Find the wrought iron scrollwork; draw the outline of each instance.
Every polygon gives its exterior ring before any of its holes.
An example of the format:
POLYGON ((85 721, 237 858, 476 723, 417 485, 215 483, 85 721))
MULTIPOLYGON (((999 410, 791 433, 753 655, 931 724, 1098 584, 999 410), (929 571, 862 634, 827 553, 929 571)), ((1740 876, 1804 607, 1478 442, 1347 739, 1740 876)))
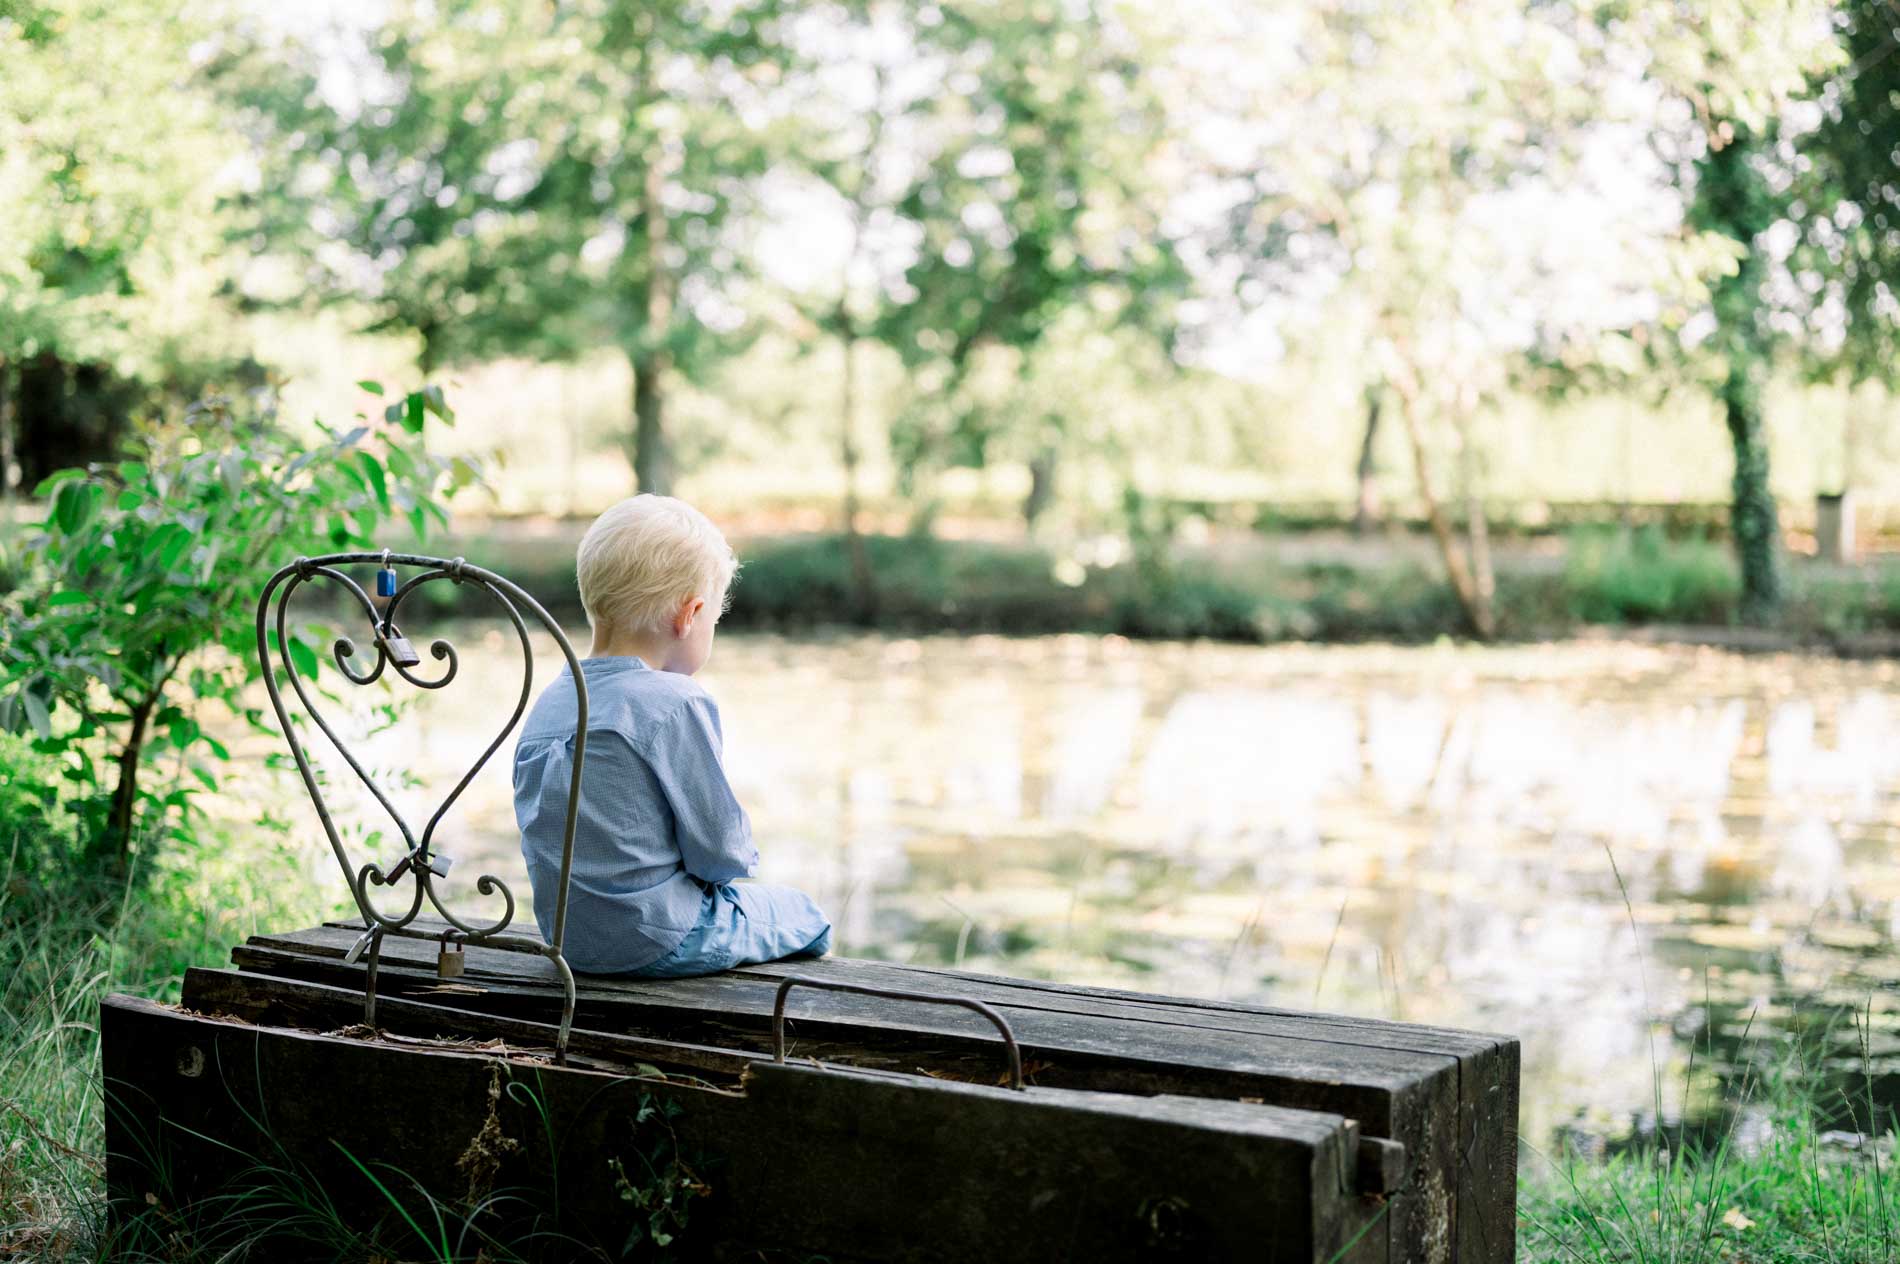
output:
POLYGON ((346 963, 366 959, 365 1023, 374 1027, 378 969, 383 939, 390 934, 426 935, 448 946, 469 944, 542 954, 552 960, 563 987, 563 1006, 556 1046, 556 1059, 564 1060, 575 1007, 575 981, 562 952, 575 828, 580 799, 588 704, 585 679, 572 647, 556 621, 527 592, 497 574, 462 560, 385 551, 340 553, 300 558, 273 575, 260 595, 256 619, 257 650, 269 698, 313 805, 364 922, 365 931, 345 957, 346 963), (373 684, 390 672, 417 689, 439 690, 458 678, 460 658, 450 641, 439 638, 430 643, 429 655, 444 666, 438 674, 419 674, 420 659, 401 632, 397 617, 406 599, 424 585, 444 581, 485 592, 513 627, 523 658, 522 688, 505 723, 445 797, 418 834, 330 723, 289 653, 288 605, 298 589, 320 579, 338 586, 369 624, 375 660, 359 672, 354 663, 369 656, 350 635, 337 637, 330 654, 342 678, 357 687, 373 684), (480 874, 475 886, 480 895, 503 898, 501 915, 488 922, 466 920, 452 912, 437 884, 449 871, 449 859, 436 849, 436 833, 446 814, 519 723, 533 695, 533 654, 525 612, 552 636, 565 657, 577 688, 578 714, 559 883, 550 938, 509 933, 517 910, 516 896, 504 881, 491 874, 480 874), (404 845, 404 855, 386 871, 373 860, 355 863, 339 833, 308 754, 291 720, 279 682, 280 674, 314 724, 394 823, 404 845), (366 563, 417 570, 387 595, 374 599, 341 567, 366 563), (375 907, 370 890, 403 885, 410 884, 406 909, 393 915, 375 907), (446 924, 446 929, 411 929, 426 905, 446 924))

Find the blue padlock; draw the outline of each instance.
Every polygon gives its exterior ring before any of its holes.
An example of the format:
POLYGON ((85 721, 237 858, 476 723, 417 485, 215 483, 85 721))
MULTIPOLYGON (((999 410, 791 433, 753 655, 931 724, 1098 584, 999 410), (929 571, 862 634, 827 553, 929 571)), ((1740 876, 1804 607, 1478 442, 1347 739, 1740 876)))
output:
POLYGON ((399 585, 397 572, 387 565, 378 570, 376 581, 376 597, 386 600, 395 596, 399 585))

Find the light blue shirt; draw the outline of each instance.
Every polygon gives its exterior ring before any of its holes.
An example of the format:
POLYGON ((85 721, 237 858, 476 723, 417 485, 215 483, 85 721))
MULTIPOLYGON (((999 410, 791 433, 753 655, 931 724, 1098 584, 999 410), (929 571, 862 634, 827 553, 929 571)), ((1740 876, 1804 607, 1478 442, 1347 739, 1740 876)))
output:
MULTIPOLYGON (((589 702, 588 731, 563 951, 573 969, 597 974, 639 970, 672 952, 696 924, 708 886, 752 875, 758 862, 749 823, 724 774, 719 711, 709 694, 687 676, 652 669, 636 656, 583 659, 589 702)), ((516 814, 541 934, 551 938, 574 748, 578 698, 566 668, 536 701, 521 731, 513 762, 516 814)))

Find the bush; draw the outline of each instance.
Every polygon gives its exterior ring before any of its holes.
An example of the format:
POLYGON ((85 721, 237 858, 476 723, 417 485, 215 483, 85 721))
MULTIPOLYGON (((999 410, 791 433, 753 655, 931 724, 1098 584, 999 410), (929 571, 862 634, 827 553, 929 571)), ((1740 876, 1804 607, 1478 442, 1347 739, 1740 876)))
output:
POLYGON ((906 631, 996 632, 1027 635, 1066 632, 1114 632, 1132 636, 1256 641, 1298 630, 1297 614, 1198 561, 1082 569, 1071 583, 1057 578, 1057 561, 1041 549, 942 540, 927 536, 866 536, 864 544, 874 579, 874 597, 868 609, 858 599, 845 540, 831 535, 769 542, 748 549, 728 617, 730 626, 792 629, 843 623, 906 631))
POLYGON ((1306 567, 1303 576, 1307 590, 1303 604, 1312 621, 1312 635, 1323 640, 1354 641, 1379 640, 1417 642, 1460 631, 1466 622, 1454 593, 1443 579, 1415 565, 1363 568, 1334 563, 1321 563, 1306 567))
POLYGON ((1634 531, 1596 530, 1575 532, 1570 540, 1565 575, 1576 617, 1588 623, 1643 623, 1648 622, 1725 623, 1730 619, 1740 592, 1739 574, 1727 548, 1708 540, 1672 541, 1657 527, 1647 526, 1634 531))
MULTIPOLYGON (((134 460, 60 471, 36 489, 49 502, 45 523, 20 547, 21 581, 0 606, 0 730, 33 737, 33 750, 55 759, 59 782, 82 823, 89 863, 125 870, 140 841, 167 836, 186 842, 194 787, 216 788, 218 766, 230 753, 200 726, 197 708, 208 701, 256 722, 255 702, 244 694, 258 674, 252 611, 267 578, 301 551, 366 545, 386 520, 401 513, 421 532, 431 517, 447 522, 438 495, 476 473, 464 460, 445 463, 428 456, 419 438, 428 414, 450 415, 432 387, 393 404, 383 420, 306 443, 279 428, 268 406, 237 411, 220 399, 194 406, 183 418, 149 429, 134 460), (140 773, 162 753, 177 755, 191 778, 156 791, 140 773)), ((315 677, 319 659, 310 644, 294 633, 288 648, 303 677, 315 677)))
POLYGON ((21 736, 0 732, 0 865, 10 873, 16 895, 25 890, 29 874, 43 882, 47 876, 70 873, 81 850, 80 823, 61 796, 62 763, 53 756, 35 748, 34 743, 21 736))

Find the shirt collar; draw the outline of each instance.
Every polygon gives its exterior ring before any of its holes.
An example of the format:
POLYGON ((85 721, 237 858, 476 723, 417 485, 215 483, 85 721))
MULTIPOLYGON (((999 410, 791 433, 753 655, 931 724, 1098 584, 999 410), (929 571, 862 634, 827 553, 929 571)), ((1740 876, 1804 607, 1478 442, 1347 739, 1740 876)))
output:
POLYGON ((583 671, 590 677, 615 674, 627 671, 646 671, 652 669, 640 657, 628 655, 590 657, 580 660, 583 671))

